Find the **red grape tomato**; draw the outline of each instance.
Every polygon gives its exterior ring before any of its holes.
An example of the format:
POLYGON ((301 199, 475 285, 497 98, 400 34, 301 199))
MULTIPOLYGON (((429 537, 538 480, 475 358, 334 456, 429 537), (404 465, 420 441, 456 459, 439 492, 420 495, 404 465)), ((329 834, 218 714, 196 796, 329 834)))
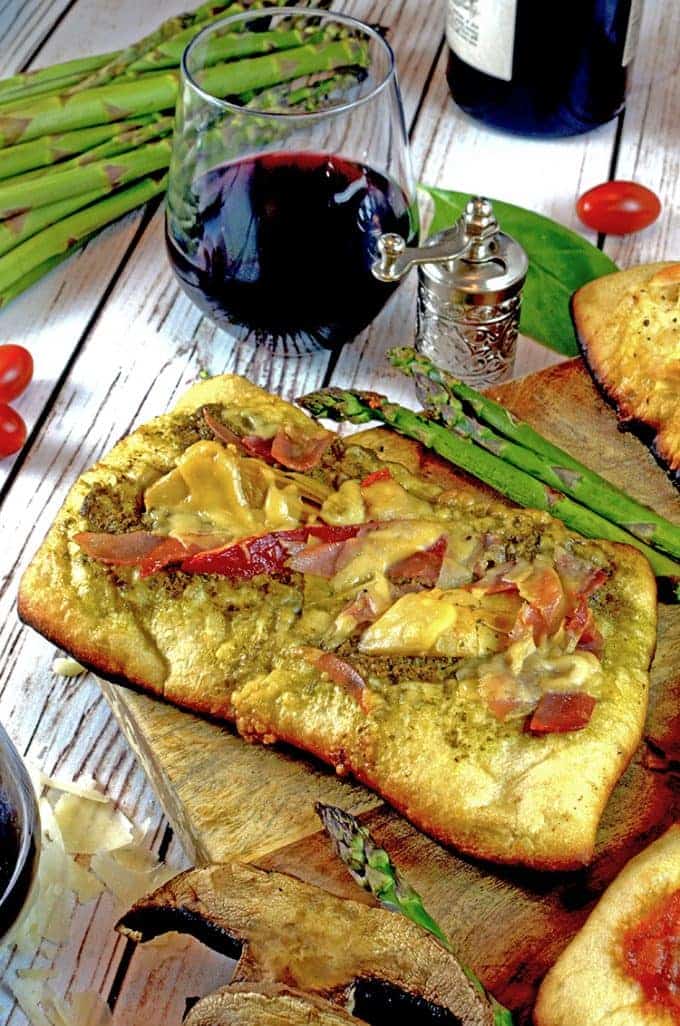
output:
POLYGON ((6 404, 0 402, 0 458, 14 454, 21 449, 26 439, 27 433, 26 426, 22 418, 16 411, 6 404))
POLYGON ((632 181, 614 180, 595 186, 581 195, 576 204, 576 211, 581 221, 588 227, 604 234, 623 235, 635 232, 647 227, 657 219, 661 210, 661 204, 656 194, 644 186, 632 181))
POLYGON ((12 344, 0 345, 0 403, 6 403, 21 395, 33 377, 33 360, 29 351, 20 345, 12 344))

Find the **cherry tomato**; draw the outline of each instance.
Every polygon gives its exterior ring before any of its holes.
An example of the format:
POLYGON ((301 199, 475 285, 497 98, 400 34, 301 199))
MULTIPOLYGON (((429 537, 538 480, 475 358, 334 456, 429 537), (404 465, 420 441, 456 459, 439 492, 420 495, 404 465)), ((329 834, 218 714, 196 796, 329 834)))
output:
POLYGON ((616 180, 603 183, 585 192, 577 201, 576 210, 579 218, 587 226, 603 234, 623 235, 636 232, 647 227, 657 219, 661 210, 661 204, 655 193, 640 184, 630 181, 616 180))
POLYGON ((20 345, 12 344, 0 345, 0 403, 6 403, 21 395, 33 377, 33 360, 30 352, 20 345))
POLYGON ((14 454, 23 447, 27 434, 26 426, 22 418, 16 411, 6 404, 0 402, 0 458, 14 454))

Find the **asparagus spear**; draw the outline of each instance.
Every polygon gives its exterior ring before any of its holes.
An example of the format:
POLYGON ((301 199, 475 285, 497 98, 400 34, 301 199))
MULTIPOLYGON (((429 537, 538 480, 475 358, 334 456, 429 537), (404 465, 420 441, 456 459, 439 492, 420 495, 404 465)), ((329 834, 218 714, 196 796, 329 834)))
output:
POLYGON ((0 149, 0 179, 11 178, 33 169, 53 165, 65 158, 109 141, 133 128, 145 125, 157 120, 158 115, 146 115, 140 117, 107 125, 100 125, 61 134, 49 135, 31 141, 0 149))
POLYGON ((15 184, 11 181, 0 187, 0 218, 7 218, 25 210, 31 210, 42 205, 71 197, 98 188, 111 192, 132 181, 154 171, 167 167, 170 161, 171 145, 169 140, 163 139, 120 154, 116 158, 100 160, 45 177, 40 177, 15 184))
MULTIPOLYGON (((287 0, 245 0, 241 3, 229 3, 210 2, 203 4, 194 11, 172 17, 166 21, 155 31, 113 56, 110 61, 87 76, 69 90, 69 95, 107 84, 123 75, 147 70, 156 66, 162 67, 162 54, 167 46, 173 57, 169 65, 177 65, 187 44, 201 29, 214 20, 238 14, 250 9, 284 6, 287 0)), ((218 37, 210 41, 208 49, 208 63, 240 56, 225 43, 225 57, 219 56, 222 40, 218 37)), ((326 0, 299 0, 302 6, 312 7, 323 6, 326 0)), ((245 48, 242 53, 269 52, 245 48)))
MULTIPOLYGON (((52 167, 35 169, 22 175, 14 176, 9 184, 13 186, 21 182, 27 182, 39 177, 44 179, 78 167, 82 167, 95 162, 133 150, 147 142, 162 138, 172 133, 175 119, 169 116, 154 116, 149 124, 138 127, 131 127, 117 134, 111 139, 97 146, 90 148, 68 160, 62 161, 52 167)), ((4 188, 0 184, 0 192, 4 188)))
MULTIPOLYGON (((318 30, 289 29, 285 31, 278 29, 268 32, 236 33, 215 37, 208 42, 204 56, 204 65, 208 66, 242 57, 263 54, 302 45, 306 42, 319 41, 324 37, 318 30)), ((185 47, 197 32, 194 27, 168 40, 165 44, 136 62, 123 74, 111 79, 111 84, 133 80, 141 74, 179 66, 185 47)), ((23 90, 19 96, 0 99, 0 115, 5 116, 41 96, 54 95, 69 96, 80 90, 82 76, 75 74, 52 82, 38 83, 23 90)))
MULTIPOLYGON (((355 423, 365 423, 375 420, 385 423, 407 436, 415 439, 447 460, 462 468, 522 506, 544 511, 561 520, 570 528, 587 537, 604 539, 633 546, 646 556, 657 577, 669 578, 675 590, 680 578, 680 565, 647 545, 598 514, 593 512, 473 443, 471 439, 458 436, 444 427, 397 404, 391 403, 383 396, 376 393, 328 388, 306 395, 298 402, 314 416, 355 423)), ((675 596, 680 599, 680 587, 675 596)))
MULTIPOLYGON (((310 31, 301 29, 282 30, 278 28, 270 31, 246 32, 237 32, 215 36, 207 41, 202 57, 202 63, 206 66, 257 54, 263 54, 302 45, 309 40, 310 31)), ((129 67, 127 76, 178 66, 184 50, 196 33, 195 28, 190 28, 169 40, 161 46, 145 55, 129 67)))
MULTIPOLYGON (((88 76, 121 57, 123 51, 113 51, 104 54, 70 60, 39 69, 31 70, 0 80, 0 109, 10 101, 15 105, 18 100, 24 105, 29 98, 47 92, 61 92, 73 85, 80 83, 88 76)), ((158 69, 165 66, 169 56, 173 55, 170 66, 178 64, 185 46, 196 33, 199 26, 190 26, 169 39, 163 41, 155 48, 148 51, 124 70, 126 75, 158 69)), ((246 8, 240 3, 231 3, 228 7, 212 17, 222 17, 243 12, 246 8)), ((298 0, 298 5, 322 9, 329 6, 329 0, 298 0)), ((267 0, 254 0, 248 6, 254 8, 268 7, 267 0)))
POLYGON ((83 234, 60 251, 34 266, 0 293, 0 309, 6 305, 57 266, 68 259, 87 244, 98 232, 103 227, 163 192, 166 185, 165 177, 156 177, 152 176, 137 183, 113 197, 117 202, 111 205, 105 213, 110 219, 99 224, 100 218, 93 216, 92 221, 95 226, 92 231, 83 234))
MULTIPOLYGON (((168 110, 174 107, 178 89, 178 71, 148 73, 138 79, 84 91, 70 97, 49 97, 0 117, 0 148, 46 135, 117 121, 134 116, 168 110)), ((367 57, 365 45, 358 41, 347 39, 328 43, 312 44, 207 68, 197 77, 204 89, 216 96, 238 95, 251 89, 262 88, 305 75, 345 66, 366 65, 367 57)))
POLYGON ((44 229, 103 197, 111 190, 104 191, 95 189, 75 196, 42 206, 8 219, 0 223, 0 257, 9 252, 25 241, 44 229))
MULTIPOLYGON (((443 931, 427 911, 420 895, 405 879, 392 861, 387 851, 377 846, 366 827, 362 826, 354 816, 340 808, 317 802, 315 808, 337 854, 348 869, 356 883, 375 897, 383 907, 403 915, 433 935, 445 949, 455 955, 451 942, 443 931)), ((462 969, 474 985, 482 999, 490 1004, 493 1012, 495 1026, 513 1026, 513 1014, 486 992, 481 982, 471 969, 460 963, 462 969)))
POLYGON ((391 364, 429 387, 428 409, 455 431, 470 438, 496 455, 554 488, 563 492, 627 530, 641 540, 676 557, 680 557, 680 525, 676 525, 639 503, 562 450, 545 439, 528 424, 516 420, 502 405, 461 382, 412 348, 405 347, 392 350, 389 354, 391 364), (466 413, 460 400, 469 404, 480 419, 502 431, 501 436, 466 413))
POLYGON ((73 95, 78 92, 108 84, 111 80, 125 73, 130 65, 167 40, 188 28, 199 29, 203 23, 219 15, 226 15, 230 13, 239 13, 243 8, 229 0, 227 3, 211 2, 202 5, 192 12, 177 15, 166 20, 154 31, 113 56, 111 60, 82 79, 79 84, 71 88, 67 95, 73 95))
POLYGON ((20 96, 35 85, 49 84, 51 87, 57 80, 74 76, 81 78, 108 63, 118 51, 90 57, 78 58, 39 69, 29 70, 4 79, 0 80, 0 102, 20 96))
POLYGON ((17 297, 57 266, 81 249, 97 233, 93 232, 72 245, 62 252, 51 257, 43 262, 39 263, 0 294, 0 309, 4 308, 11 300, 17 297))
POLYGON ((76 73, 68 76, 61 77, 52 81, 40 82, 26 86, 15 94, 4 96, 0 95, 0 114, 4 114, 13 109, 23 106, 37 97, 49 94, 62 93, 80 81, 82 76, 76 73))
POLYGON ((154 174, 146 177, 126 188, 118 190, 100 201, 59 221, 33 236, 0 258, 0 304, 5 304, 8 296, 16 294, 16 285, 39 266, 55 256, 62 254, 84 240, 93 233, 163 191, 167 183, 167 174, 154 174))
MULTIPOLYGON (((87 192, 79 192, 67 198, 36 207, 0 222, 0 257, 48 226, 81 209, 101 199, 112 191, 110 179, 104 178, 99 186, 87 192)), ((115 140, 89 150, 63 165, 59 165, 56 170, 68 169, 69 164, 84 165, 95 161, 106 155, 114 155, 140 144, 147 137, 151 138, 162 129, 166 135, 172 130, 173 119, 169 117, 160 122, 124 133, 115 140)), ((50 187, 52 199, 56 194, 53 188, 54 173, 47 168, 12 180, 12 184, 43 174, 46 189, 50 187)))

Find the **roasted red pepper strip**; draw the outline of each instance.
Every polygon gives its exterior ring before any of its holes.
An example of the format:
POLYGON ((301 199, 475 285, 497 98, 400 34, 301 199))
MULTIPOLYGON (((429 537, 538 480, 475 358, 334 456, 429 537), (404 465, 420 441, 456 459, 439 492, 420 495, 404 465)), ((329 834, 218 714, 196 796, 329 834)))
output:
POLYGON ((562 693, 554 692, 543 695, 527 724, 527 732, 535 734, 564 733, 582 729, 588 724, 596 704, 596 699, 585 693, 562 693))
POLYGON ((238 579, 249 579, 260 574, 270 575, 283 572, 287 569, 287 560, 304 546, 311 536, 323 542, 342 541, 356 536, 365 525, 332 526, 324 525, 314 525, 247 538, 220 549, 199 553, 181 562, 181 569, 188 573, 211 573, 238 579))
POLYGON ((366 488, 376 483, 387 481, 392 479, 392 474, 388 468, 383 468, 367 475, 360 483, 360 488, 366 488))

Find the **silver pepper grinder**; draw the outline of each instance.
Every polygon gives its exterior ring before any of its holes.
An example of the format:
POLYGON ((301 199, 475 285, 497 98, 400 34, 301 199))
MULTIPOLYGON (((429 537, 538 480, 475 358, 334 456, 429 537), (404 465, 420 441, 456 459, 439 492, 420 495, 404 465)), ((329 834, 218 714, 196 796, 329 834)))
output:
POLYGON ((372 267, 373 274, 381 281, 396 282, 417 263, 419 277, 417 311, 416 349, 465 382, 478 387, 501 381, 510 376, 513 370, 520 311, 521 294, 528 268, 527 254, 516 241, 500 230, 490 200, 474 196, 467 203, 464 213, 453 227, 435 235, 421 247, 408 247, 401 236, 391 233, 382 235, 378 241, 380 257, 372 267))

